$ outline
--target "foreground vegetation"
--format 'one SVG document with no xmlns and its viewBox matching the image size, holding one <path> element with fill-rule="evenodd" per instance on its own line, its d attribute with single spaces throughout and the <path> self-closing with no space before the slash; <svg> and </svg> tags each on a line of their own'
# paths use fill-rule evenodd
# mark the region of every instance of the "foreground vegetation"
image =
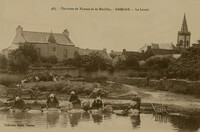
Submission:
<svg viewBox="0 0 200 132">
<path fill-rule="evenodd" d="M 25 76 L 24 74 L 14 74 L 4 73 L 0 73 L 0 84 L 8 87 L 14 85 L 21 83 L 21 80 L 23 80 Z"/>
</svg>

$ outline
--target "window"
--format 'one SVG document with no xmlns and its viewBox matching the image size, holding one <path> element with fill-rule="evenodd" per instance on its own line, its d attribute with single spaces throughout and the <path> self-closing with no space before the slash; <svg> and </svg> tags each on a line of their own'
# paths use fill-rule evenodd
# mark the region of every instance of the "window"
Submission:
<svg viewBox="0 0 200 132">
<path fill-rule="evenodd" d="M 68 51 L 66 50 L 65 49 L 63 54 L 64 58 L 67 58 L 68 54 Z"/>
<path fill-rule="evenodd" d="M 54 53 L 56 51 L 56 47 L 53 47 L 52 51 L 53 49 Z"/>
<path fill-rule="evenodd" d="M 183 46 L 183 40 L 180 40 L 180 46 Z"/>
<path fill-rule="evenodd" d="M 41 55 L 41 49 L 39 48 L 36 49 L 38 55 Z"/>
<path fill-rule="evenodd" d="M 189 47 L 189 41 L 187 39 L 186 44 L 186 46 Z"/>
</svg>

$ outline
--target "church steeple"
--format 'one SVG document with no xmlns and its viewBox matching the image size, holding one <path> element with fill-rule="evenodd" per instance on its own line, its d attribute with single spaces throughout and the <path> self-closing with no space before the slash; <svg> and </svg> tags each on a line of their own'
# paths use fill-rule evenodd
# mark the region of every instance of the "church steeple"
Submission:
<svg viewBox="0 0 200 132">
<path fill-rule="evenodd" d="M 188 32 L 188 29 L 185 13 L 184 16 L 181 29 L 182 32 Z"/>
<path fill-rule="evenodd" d="M 185 50 L 185 49 L 190 47 L 190 38 L 191 34 L 188 30 L 187 20 L 186 19 L 186 15 L 184 14 L 182 25 L 181 29 L 178 33 L 177 42 L 177 48 L 181 50 Z"/>
</svg>

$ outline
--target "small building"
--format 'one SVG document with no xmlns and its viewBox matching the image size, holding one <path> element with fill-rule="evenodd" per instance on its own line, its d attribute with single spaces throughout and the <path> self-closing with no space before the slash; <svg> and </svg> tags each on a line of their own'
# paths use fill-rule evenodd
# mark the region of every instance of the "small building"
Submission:
<svg viewBox="0 0 200 132">
<path fill-rule="evenodd" d="M 147 51 L 148 46 L 151 46 L 152 49 L 163 49 L 172 50 L 176 49 L 176 48 L 173 43 L 153 43 L 149 44 L 146 44 L 137 51 L 143 53 Z"/>
<path fill-rule="evenodd" d="M 125 49 L 123 49 L 123 53 L 121 54 L 125 57 L 126 61 L 128 59 L 135 58 L 139 61 L 144 60 L 144 53 L 142 53 L 134 51 L 128 51 Z"/>
<path fill-rule="evenodd" d="M 10 46 L 2 51 L 6 56 L 10 53 L 9 52 L 17 48 L 19 45 L 24 44 L 33 44 L 36 49 L 39 55 L 46 57 L 55 56 L 61 61 L 61 60 L 65 59 L 74 58 L 74 55 L 75 47 L 73 43 L 69 37 L 69 33 L 67 29 L 63 31 L 63 33 L 42 32 L 28 31 L 24 31 L 22 27 L 20 26 L 19 25 L 16 29 L 16 34 L 12 42 L 11 46 Z"/>
<path fill-rule="evenodd" d="M 197 40 L 197 43 L 192 44 L 193 47 L 200 47 L 200 40 Z"/>
<path fill-rule="evenodd" d="M 14 50 L 18 48 L 18 45 L 12 44 L 10 46 L 6 48 L 1 51 L 1 54 L 5 55 L 6 58 L 8 58 L 9 53 Z"/>
<path fill-rule="evenodd" d="M 89 49 L 88 48 L 84 49 L 77 47 L 75 49 L 75 57 L 78 56 L 83 56 L 90 55 L 92 53 L 97 53 L 103 58 L 107 60 L 111 60 L 110 61 L 112 60 L 111 56 L 107 53 L 106 49 L 101 50 Z"/>
<path fill-rule="evenodd" d="M 152 49 L 151 46 L 148 46 L 147 50 L 144 54 L 145 60 L 152 56 L 164 56 L 169 55 L 178 57 L 176 56 L 180 56 L 180 51 L 179 51 L 175 49 Z"/>
<path fill-rule="evenodd" d="M 122 54 L 122 52 L 118 51 L 110 50 L 112 51 L 108 54 L 113 58 L 114 58 L 118 56 L 121 56 Z"/>
<path fill-rule="evenodd" d="M 110 53 L 113 57 L 113 63 L 112 61 L 113 65 L 113 66 L 117 65 L 119 61 L 122 61 L 131 60 L 135 59 L 139 62 L 144 60 L 144 53 L 142 53 L 134 51 L 127 51 L 126 49 L 122 49 L 124 50 L 120 53 L 119 51 L 118 53 L 110 51 L 112 52 Z"/>
</svg>

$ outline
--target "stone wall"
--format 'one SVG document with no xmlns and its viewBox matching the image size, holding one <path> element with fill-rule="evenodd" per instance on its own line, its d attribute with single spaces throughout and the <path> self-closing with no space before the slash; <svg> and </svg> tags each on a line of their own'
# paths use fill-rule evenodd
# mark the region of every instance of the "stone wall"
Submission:
<svg viewBox="0 0 200 132">
<path fill-rule="evenodd" d="M 50 68 L 40 67 L 33 67 L 31 68 L 30 68 L 28 72 L 32 74 L 32 73 L 36 73 L 45 72 L 54 74 L 59 75 L 69 75 L 73 77 L 79 77 L 79 69 L 74 67 L 54 67 Z"/>
<path fill-rule="evenodd" d="M 47 72 L 59 75 L 65 75 L 67 74 L 73 77 L 92 78 L 103 77 L 107 77 L 109 81 L 111 81 L 124 84 L 132 85 L 140 87 L 149 87 L 155 89 L 173 92 L 178 93 L 190 94 L 195 95 L 200 95 L 200 81 L 189 81 L 181 79 L 160 79 L 160 80 L 144 78 L 136 77 L 124 77 L 121 75 L 126 75 L 127 73 L 127 71 L 126 70 L 123 74 L 123 71 L 117 72 L 119 73 L 114 73 L 112 74 L 107 71 L 103 71 L 91 72 L 89 73 L 85 71 L 82 69 L 71 67 L 65 67 L 57 68 L 59 67 L 55 68 L 48 68 L 50 69 L 42 68 L 32 68 L 32 69 L 28 71 L 32 73 L 41 72 Z"/>
<path fill-rule="evenodd" d="M 135 78 L 129 77 L 121 77 L 111 76 L 107 78 L 109 79 L 108 80 L 115 82 L 120 83 L 131 85 L 134 85 L 140 87 L 144 87 L 148 85 L 148 82 L 146 78 L 139 78 L 133 77 Z"/>
<path fill-rule="evenodd" d="M 140 78 L 122 77 L 117 77 L 111 76 L 107 78 L 111 81 L 113 81 L 119 83 L 127 84 L 130 85 L 134 85 L 140 87 L 149 87 L 154 89 L 168 91 L 176 93 L 181 93 L 185 94 L 198 95 L 199 97 L 200 93 L 200 81 L 189 81 L 182 79 L 162 79 L 158 80 L 145 78 Z"/>
<path fill-rule="evenodd" d="M 182 79 L 162 79 L 164 80 L 160 79 L 162 80 L 150 80 L 149 83 L 149 87 L 153 87 L 157 89 L 162 90 L 169 91 L 177 93 L 182 93 L 187 94 L 200 95 L 200 81 L 189 81 Z"/>
</svg>

